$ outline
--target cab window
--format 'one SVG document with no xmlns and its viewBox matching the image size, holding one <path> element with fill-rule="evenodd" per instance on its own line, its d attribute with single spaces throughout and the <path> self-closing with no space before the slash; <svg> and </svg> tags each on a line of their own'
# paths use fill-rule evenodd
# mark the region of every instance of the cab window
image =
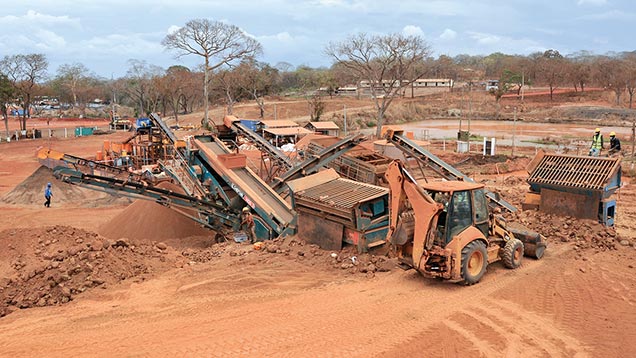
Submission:
<svg viewBox="0 0 636 358">
<path fill-rule="evenodd" d="M 478 189 L 473 192 L 474 198 L 475 223 L 481 223 L 488 220 L 488 206 L 484 191 L 484 189 Z"/>
<path fill-rule="evenodd" d="M 447 242 L 451 240 L 455 236 L 471 225 L 473 220 L 473 214 L 471 209 L 472 205 L 470 192 L 466 191 L 461 191 L 453 193 L 450 208 L 450 215 L 448 235 L 447 238 Z"/>
</svg>

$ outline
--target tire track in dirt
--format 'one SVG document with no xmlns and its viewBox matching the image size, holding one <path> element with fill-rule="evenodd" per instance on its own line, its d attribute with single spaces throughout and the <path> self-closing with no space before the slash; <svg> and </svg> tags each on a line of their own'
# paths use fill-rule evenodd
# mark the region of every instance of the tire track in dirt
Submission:
<svg viewBox="0 0 636 358">
<path fill-rule="evenodd" d="M 528 332 L 516 326 L 516 320 L 509 317 L 496 310 L 486 311 L 483 307 L 474 307 L 469 311 L 463 311 L 463 313 L 481 321 L 487 326 L 499 334 L 506 342 L 506 349 L 504 352 L 506 356 L 518 356 L 527 355 L 537 357 L 541 356 L 546 357 L 558 356 L 559 350 L 554 347 L 546 347 L 541 344 L 542 340 L 532 331 Z"/>
<path fill-rule="evenodd" d="M 136 285 L 133 293 L 114 302 L 121 306 L 94 315 L 90 302 L 81 303 L 73 309 L 86 318 L 71 322 L 59 316 L 46 322 L 39 329 L 46 332 L 61 332 L 60 337 L 35 332 L 26 338 L 17 330 L 0 328 L 0 335 L 11 353 L 25 355 L 24 346 L 46 349 L 53 356 L 77 353 L 79 348 L 73 343 L 79 341 L 84 343 L 84 354 L 91 353 L 138 356 L 153 355 L 153 347 L 165 355 L 226 356 L 346 356 L 357 357 L 381 355 L 396 356 L 418 339 L 421 346 L 430 340 L 422 339 L 434 326 L 452 333 L 441 341 L 460 353 L 477 354 L 481 351 L 500 354 L 512 348 L 494 343 L 498 338 L 484 338 L 476 331 L 480 325 L 463 328 L 463 316 L 456 314 L 458 310 L 469 312 L 488 303 L 488 299 L 497 299 L 499 292 L 541 272 L 560 251 L 554 251 L 543 261 L 527 261 L 519 270 L 509 271 L 494 265 L 481 284 L 468 287 L 423 278 L 412 272 L 393 272 L 381 275 L 371 281 L 343 281 L 315 287 L 295 287 L 298 283 L 329 276 L 313 272 L 289 274 L 286 267 L 273 269 L 217 270 L 214 265 L 206 266 L 208 272 L 186 273 Z M 466 350 L 453 344 L 459 337 L 467 342 L 479 342 L 477 349 Z M 449 319 L 462 328 L 465 337 L 442 323 Z M 225 297 L 221 291 L 228 288 L 235 289 L 245 283 L 242 289 Z M 270 290 L 285 286 L 280 296 L 272 295 Z M 21 337 L 24 344 L 18 347 L 11 337 Z M 268 284 L 262 284 L 269 274 Z"/>
<path fill-rule="evenodd" d="M 511 301 L 506 301 L 491 299 L 487 299 L 485 305 L 481 307 L 488 315 L 497 317 L 501 321 L 515 334 L 521 337 L 531 337 L 533 342 L 540 350 L 546 350 L 549 356 L 576 357 L 584 357 L 589 356 L 589 350 L 577 339 L 565 332 L 550 319 L 538 315 L 534 312 L 525 309 L 516 303 Z"/>
</svg>

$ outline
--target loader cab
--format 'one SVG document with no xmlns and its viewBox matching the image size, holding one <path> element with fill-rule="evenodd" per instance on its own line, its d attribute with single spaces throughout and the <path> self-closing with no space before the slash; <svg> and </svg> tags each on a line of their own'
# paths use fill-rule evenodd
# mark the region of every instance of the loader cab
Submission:
<svg viewBox="0 0 636 358">
<path fill-rule="evenodd" d="M 427 183 L 422 186 L 435 201 L 443 205 L 443 210 L 439 212 L 437 220 L 436 235 L 436 241 L 440 246 L 444 246 L 449 243 L 452 239 L 470 226 L 474 226 L 482 232 L 487 238 L 489 227 L 489 217 L 488 208 L 483 185 L 475 183 L 455 181 L 453 182 L 441 182 Z"/>
</svg>

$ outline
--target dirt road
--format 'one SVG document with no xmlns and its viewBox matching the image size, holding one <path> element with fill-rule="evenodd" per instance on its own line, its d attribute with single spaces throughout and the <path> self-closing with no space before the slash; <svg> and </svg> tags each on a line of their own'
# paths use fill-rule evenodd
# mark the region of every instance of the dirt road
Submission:
<svg viewBox="0 0 636 358">
<path fill-rule="evenodd" d="M 494 264 L 480 284 L 468 287 L 424 279 L 413 272 L 394 271 L 369 279 L 339 278 L 283 260 L 272 260 L 253 265 L 230 262 L 210 262 L 171 272 L 151 281 L 106 291 L 95 291 L 65 306 L 23 310 L 5 317 L 0 328 L 0 352 L 5 356 L 142 356 L 354 356 L 514 356 L 537 357 L 635 356 L 636 346 L 628 336 L 636 327 L 635 271 L 601 253 L 585 261 L 574 260 L 570 246 L 556 245 L 542 261 L 526 261 L 521 269 L 512 272 Z"/>
<path fill-rule="evenodd" d="M 370 357 L 440 356 L 449 357 L 575 357 L 636 356 L 636 270 L 633 225 L 629 219 L 635 216 L 636 190 L 629 184 L 620 190 L 617 229 L 633 244 L 606 251 L 600 247 L 576 248 L 573 242 L 562 243 L 546 232 L 551 244 L 543 261 L 527 259 L 518 270 L 507 270 L 499 263 L 491 265 L 481 283 L 468 287 L 424 278 L 414 272 L 395 269 L 373 275 L 356 274 L 321 264 L 329 252 L 314 260 L 301 255 L 263 252 L 236 244 L 227 246 L 235 255 L 225 254 L 164 271 L 157 270 L 146 279 L 133 278 L 105 286 L 93 287 L 64 304 L 18 310 L 0 319 L 0 356 L 14 357 L 123 356 L 183 356 Z M 36 205 L 0 205 L 0 230 L 58 225 L 67 225 L 93 231 L 125 210 L 122 206 L 84 207 L 67 205 L 46 209 Z M 37 143 L 22 143 L 2 148 L 0 163 L 7 170 L 1 174 L 0 195 L 6 194 L 38 167 L 32 158 Z M 57 149 L 80 155 L 93 152 L 103 137 L 56 142 Z M 509 187 L 521 197 L 526 184 L 519 178 L 517 188 Z M 178 245 L 173 239 L 171 252 L 176 255 L 188 245 Z M 0 236 L 0 247 L 17 246 Z M 11 271 L 12 258 L 1 267 Z"/>
</svg>

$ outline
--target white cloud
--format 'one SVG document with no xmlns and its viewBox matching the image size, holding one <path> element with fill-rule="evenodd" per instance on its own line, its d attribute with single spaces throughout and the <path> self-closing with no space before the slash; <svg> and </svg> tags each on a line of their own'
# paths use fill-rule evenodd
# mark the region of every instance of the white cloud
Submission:
<svg viewBox="0 0 636 358">
<path fill-rule="evenodd" d="M 288 43 L 293 42 L 294 38 L 287 32 L 283 32 L 272 35 L 266 35 L 256 36 L 255 38 L 259 40 L 260 41 L 269 41 L 271 40 L 279 42 L 283 42 Z"/>
<path fill-rule="evenodd" d="M 485 45 L 491 45 L 495 44 L 500 43 L 502 39 L 500 36 L 492 34 L 477 32 L 469 31 L 468 33 L 469 37 L 470 37 L 475 40 L 480 44 Z"/>
<path fill-rule="evenodd" d="M 20 16 L 8 15 L 0 17 L 0 21 L 4 26 L 9 25 L 17 25 L 21 27 L 27 26 L 36 27 L 45 27 L 53 25 L 59 26 L 64 25 L 77 29 L 81 28 L 80 21 L 78 18 L 72 18 L 68 16 L 56 16 L 44 14 L 29 9 L 25 14 Z"/>
<path fill-rule="evenodd" d="M 581 6 L 582 5 L 586 5 L 601 6 L 607 4 L 607 0 L 578 0 L 577 5 Z"/>
<path fill-rule="evenodd" d="M 457 34 L 457 32 L 451 29 L 446 28 L 440 35 L 439 38 L 443 40 L 452 40 L 456 38 Z"/>
<path fill-rule="evenodd" d="M 609 11 L 582 16 L 578 19 L 587 20 L 631 20 L 636 19 L 636 14 L 628 12 L 616 10 Z"/>
<path fill-rule="evenodd" d="M 64 37 L 60 36 L 53 32 L 48 30 L 38 30 L 34 35 L 41 41 L 40 43 L 43 47 L 48 49 L 61 48 L 67 45 Z"/>
<path fill-rule="evenodd" d="M 163 48 L 159 41 L 152 35 L 153 38 L 146 38 L 150 35 L 142 33 L 133 33 L 129 34 L 112 34 L 104 36 L 97 36 L 85 41 L 79 42 L 76 51 L 81 52 L 88 51 L 93 54 L 116 54 L 121 57 L 130 56 L 137 58 L 141 54 L 157 54 L 162 52 Z"/>
<path fill-rule="evenodd" d="M 318 7 L 329 8 L 342 8 L 352 10 L 363 11 L 367 11 L 367 3 L 363 1 L 355 0 L 318 0 L 311 2 L 311 5 Z"/>
<path fill-rule="evenodd" d="M 424 33 L 422 29 L 418 26 L 412 25 L 406 25 L 402 30 L 402 34 L 409 36 L 417 36 L 424 37 Z"/>
<path fill-rule="evenodd" d="M 167 30 L 167 34 L 171 34 L 177 32 L 182 27 L 175 25 L 171 25 Z"/>
</svg>

